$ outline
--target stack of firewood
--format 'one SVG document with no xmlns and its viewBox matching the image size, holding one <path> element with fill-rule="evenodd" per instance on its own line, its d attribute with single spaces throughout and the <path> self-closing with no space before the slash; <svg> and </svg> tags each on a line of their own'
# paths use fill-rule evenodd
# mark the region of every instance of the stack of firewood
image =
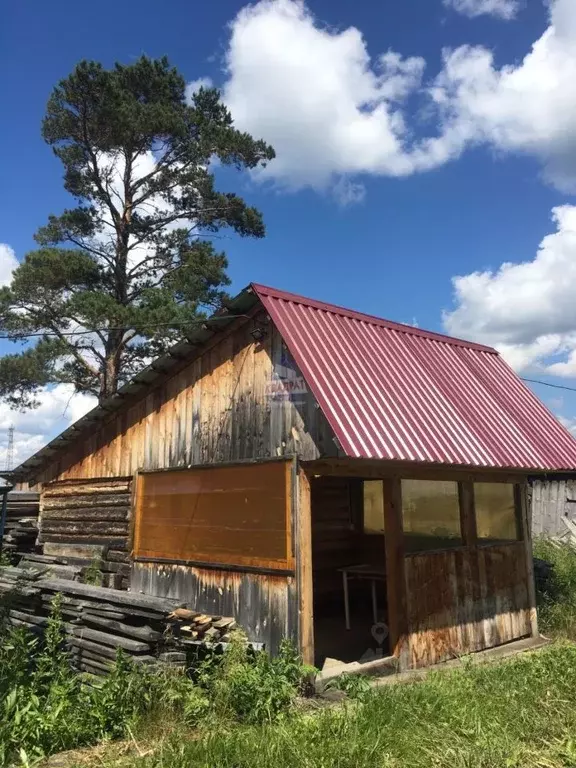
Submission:
<svg viewBox="0 0 576 768">
<path fill-rule="evenodd" d="M 185 666 L 189 646 L 193 645 L 226 643 L 235 624 L 233 619 L 203 614 L 189 610 L 178 601 L 79 583 L 69 578 L 54 578 L 37 568 L 0 568 L 0 596 L 9 595 L 9 621 L 12 626 L 23 626 L 38 634 L 44 632 L 55 595 L 61 593 L 61 606 L 67 641 L 76 666 L 82 671 L 98 675 L 106 675 L 120 648 L 136 662 L 143 663 L 167 662 Z"/>
</svg>

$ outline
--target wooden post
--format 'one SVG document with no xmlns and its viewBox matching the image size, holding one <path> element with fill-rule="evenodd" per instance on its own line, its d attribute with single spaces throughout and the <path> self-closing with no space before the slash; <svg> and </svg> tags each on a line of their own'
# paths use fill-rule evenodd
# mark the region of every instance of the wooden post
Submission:
<svg viewBox="0 0 576 768">
<path fill-rule="evenodd" d="M 475 548 L 477 544 L 477 531 L 474 501 L 473 482 L 459 482 L 459 497 L 461 532 L 464 545 L 469 549 Z"/>
<path fill-rule="evenodd" d="M 385 479 L 384 486 L 385 544 L 388 608 L 388 621 L 390 636 L 390 650 L 398 660 L 400 670 L 405 669 L 409 666 L 408 627 L 404 545 L 401 488 L 401 479 Z"/>
<path fill-rule="evenodd" d="M 303 469 L 299 467 L 297 484 L 298 490 L 295 531 L 298 596 L 299 636 L 300 650 L 303 662 L 307 664 L 314 664 L 314 630 L 313 607 L 312 540 L 311 503 L 310 483 L 308 477 Z"/>
<path fill-rule="evenodd" d="M 531 531 L 530 510 L 527 500 L 527 483 L 515 485 L 515 500 L 517 508 L 520 513 L 519 517 L 521 522 L 521 534 L 525 546 L 527 587 L 529 618 L 532 637 L 539 637 L 536 603 L 536 597 L 534 576 L 532 542 Z"/>
</svg>

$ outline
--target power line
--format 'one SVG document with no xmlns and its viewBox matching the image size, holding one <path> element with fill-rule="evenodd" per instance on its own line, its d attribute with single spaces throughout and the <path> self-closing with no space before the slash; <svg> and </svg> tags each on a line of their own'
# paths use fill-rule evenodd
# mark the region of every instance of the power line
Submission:
<svg viewBox="0 0 576 768">
<path fill-rule="evenodd" d="M 537 384 L 554 388 L 576 392 L 576 387 L 570 387 L 565 385 L 561 385 L 542 381 L 529 378 L 521 377 L 522 380 L 526 382 Z"/>
<path fill-rule="evenodd" d="M 228 320 L 238 317 L 250 317 L 246 315 L 225 315 L 221 316 L 214 316 L 205 319 L 193 321 L 165 323 L 150 323 L 139 325 L 128 325 L 121 327 L 116 327 L 110 326 L 86 330 L 57 332 L 49 331 L 8 335 L 0 335 L 0 340 L 10 340 L 15 341 L 20 339 L 50 336 L 58 337 L 65 336 L 77 336 L 86 335 L 101 332 L 154 329 L 163 327 L 180 328 L 185 327 L 206 325 L 216 320 Z"/>
</svg>

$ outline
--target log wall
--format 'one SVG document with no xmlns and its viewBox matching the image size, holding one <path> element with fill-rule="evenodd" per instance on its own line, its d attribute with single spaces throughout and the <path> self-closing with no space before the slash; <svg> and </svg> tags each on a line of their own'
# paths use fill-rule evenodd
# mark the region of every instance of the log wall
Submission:
<svg viewBox="0 0 576 768">
<path fill-rule="evenodd" d="M 255 324 L 249 321 L 198 352 L 198 356 L 161 384 L 149 388 L 85 437 L 80 436 L 76 443 L 35 474 L 35 482 L 45 482 L 57 479 L 107 477 L 132 475 L 137 469 L 156 469 L 293 455 L 308 459 L 337 453 L 333 434 L 310 392 L 301 386 L 291 389 L 294 382 L 302 384 L 300 375 L 275 327 L 269 323 L 264 339 L 256 341 L 250 336 Z"/>
<path fill-rule="evenodd" d="M 97 563 L 102 571 L 105 585 L 126 588 L 129 569 L 129 542 L 132 500 L 132 477 L 110 478 L 55 481 L 44 486 L 41 496 L 40 507 L 39 543 L 43 545 L 44 554 L 64 558 L 68 561 L 86 565 Z"/>
<path fill-rule="evenodd" d="M 462 549 L 405 556 L 405 563 L 409 666 L 414 667 L 427 666 L 447 659 L 499 645 L 531 635 L 530 602 L 528 591 L 526 553 L 524 541 L 496 546 Z"/>
</svg>

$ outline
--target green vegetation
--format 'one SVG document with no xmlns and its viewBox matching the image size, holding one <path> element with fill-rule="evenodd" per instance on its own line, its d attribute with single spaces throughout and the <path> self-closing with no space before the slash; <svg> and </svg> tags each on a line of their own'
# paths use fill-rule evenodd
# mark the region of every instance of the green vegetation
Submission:
<svg viewBox="0 0 576 768">
<path fill-rule="evenodd" d="M 170 723 L 170 728 L 220 727 L 278 721 L 291 709 L 309 674 L 289 645 L 284 645 L 275 660 L 249 649 L 239 633 L 225 654 L 209 653 L 197 663 L 192 678 L 178 670 L 167 668 L 163 670 L 136 665 L 120 654 L 110 674 L 102 680 L 91 679 L 74 671 L 64 647 L 64 633 L 59 599 L 55 599 L 45 636 L 42 641 L 24 629 L 5 627 L 6 605 L 0 610 L 0 767 L 19 762 L 27 764 L 57 752 L 131 735 L 134 731 L 158 728 L 160 723 Z"/>
<path fill-rule="evenodd" d="M 560 644 L 493 665 L 470 664 L 459 670 L 433 674 L 423 682 L 379 688 L 363 694 L 360 701 L 329 707 L 315 713 L 303 712 L 273 725 L 212 729 L 200 738 L 191 738 L 180 731 L 161 741 L 142 742 L 141 751 L 148 754 L 139 757 L 136 749 L 131 756 L 107 761 L 99 756 L 98 765 L 129 766 L 133 768 L 327 768 L 557 768 L 576 765 L 576 646 Z"/>
<path fill-rule="evenodd" d="M 302 666 L 296 652 L 287 644 L 276 659 L 249 650 L 239 634 L 224 654 L 208 651 L 193 661 L 189 676 L 177 670 L 136 667 L 121 655 L 107 679 L 95 681 L 73 671 L 63 645 L 63 627 L 57 600 L 43 642 L 23 630 L 4 628 L 0 635 L 0 766 L 31 764 L 52 753 L 100 744 L 96 751 L 72 752 L 64 765 L 127 768 L 329 768 L 565 768 L 576 765 L 576 644 L 561 640 L 541 650 L 492 664 L 480 664 L 471 659 L 458 669 L 432 673 L 425 681 L 373 688 L 363 676 L 343 676 L 331 685 L 345 694 L 343 702 L 301 705 L 311 670 Z M 540 621 L 544 631 L 574 638 L 576 625 L 576 549 L 539 540 L 535 545 L 536 555 L 554 566 L 539 569 Z"/>
<path fill-rule="evenodd" d="M 560 543 L 542 538 L 534 541 L 534 557 L 552 565 L 551 569 L 539 567 L 537 562 L 535 568 L 538 605 L 539 628 L 542 633 L 551 636 L 568 638 L 576 641 L 576 548 L 570 543 Z"/>
</svg>

